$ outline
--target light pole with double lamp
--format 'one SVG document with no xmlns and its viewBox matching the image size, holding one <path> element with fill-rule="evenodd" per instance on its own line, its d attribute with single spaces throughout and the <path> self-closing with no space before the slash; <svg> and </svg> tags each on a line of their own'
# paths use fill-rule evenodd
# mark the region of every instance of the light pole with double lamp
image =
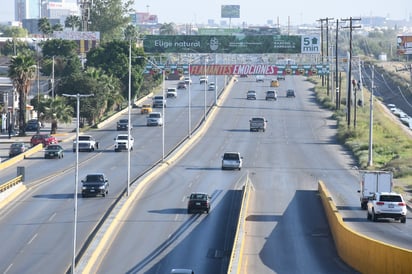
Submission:
<svg viewBox="0 0 412 274">
<path fill-rule="evenodd" d="M 75 273 L 76 246 L 77 230 L 77 198 L 79 170 L 79 131 L 80 123 L 79 119 L 80 107 L 80 98 L 82 98 L 94 96 L 94 94 L 62 94 L 63 96 L 68 97 L 76 98 L 77 100 L 76 113 L 77 111 L 76 122 L 76 155 L 75 172 L 75 176 L 74 199 L 74 213 L 73 236 L 73 244 L 72 265 L 72 273 Z"/>
</svg>

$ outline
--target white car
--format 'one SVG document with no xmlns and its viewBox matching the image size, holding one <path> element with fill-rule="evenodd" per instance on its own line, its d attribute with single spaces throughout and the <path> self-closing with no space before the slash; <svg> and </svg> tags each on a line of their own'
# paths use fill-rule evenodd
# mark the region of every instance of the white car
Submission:
<svg viewBox="0 0 412 274">
<path fill-rule="evenodd" d="M 221 168 L 222 170 L 231 169 L 236 169 L 241 170 L 242 166 L 243 158 L 240 154 L 239 152 L 225 152 L 222 158 L 222 164 Z"/>
<path fill-rule="evenodd" d="M 406 222 L 406 215 L 407 209 L 406 204 L 401 194 L 393 192 L 376 192 L 370 199 L 367 204 L 367 219 L 370 220 L 376 221 L 380 218 L 392 218 L 396 220 L 400 220 L 401 224 Z"/>
<path fill-rule="evenodd" d="M 128 139 L 128 134 L 120 134 L 114 139 L 115 141 L 115 149 L 114 147 L 115 152 L 126 150 L 130 149 L 132 152 L 134 143 L 134 138 L 130 135 Z"/>
<path fill-rule="evenodd" d="M 169 98 L 176 98 L 177 96 L 177 89 L 175 88 L 168 88 L 167 90 L 166 97 Z"/>
<path fill-rule="evenodd" d="M 162 126 L 163 124 L 163 120 L 161 112 L 151 112 L 147 117 L 147 126 Z"/>
</svg>

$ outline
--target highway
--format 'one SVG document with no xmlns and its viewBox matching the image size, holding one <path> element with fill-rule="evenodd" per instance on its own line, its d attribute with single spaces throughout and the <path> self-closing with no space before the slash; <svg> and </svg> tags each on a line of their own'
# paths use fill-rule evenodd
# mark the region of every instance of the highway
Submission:
<svg viewBox="0 0 412 274">
<path fill-rule="evenodd" d="M 12 203 L 0 210 L 0 234 L 2 245 L 0 253 L 0 273 L 23 273 L 28 271 L 39 273 L 63 273 L 70 268 L 73 251 L 74 187 L 74 177 L 75 155 L 72 151 L 72 143 L 63 143 L 65 150 L 65 157 L 59 160 L 55 159 L 44 159 L 42 151 L 11 167 L 2 171 L 0 175 L 2 182 L 14 177 L 17 165 L 25 168 L 25 185 L 29 188 Z M 114 137 L 119 133 L 125 133 L 116 131 L 116 120 L 105 128 L 89 132 L 99 141 L 99 150 L 91 153 L 83 152 L 79 153 L 79 179 L 92 172 L 105 172 L 109 179 L 110 184 L 109 195 L 105 198 L 100 197 L 83 199 L 78 194 L 78 216 L 76 252 L 78 252 L 100 220 L 127 186 L 127 152 L 114 152 Z M 131 155 L 131 178 L 135 178 L 151 167 L 162 158 L 162 127 L 146 127 L 146 115 L 141 115 L 138 109 L 132 109 L 133 135 L 135 139 L 134 149 Z M 188 90 L 178 90 L 178 98 L 168 99 L 165 117 L 165 150 L 166 154 L 188 135 Z M 197 77 L 193 77 L 194 83 L 191 88 L 191 126 L 193 130 L 204 117 L 204 105 L 205 99 L 203 85 L 198 84 Z M 206 102 L 208 108 L 214 103 L 215 91 L 207 91 Z M 176 85 L 176 81 L 166 81 L 166 87 Z M 223 87 L 223 76 L 218 81 L 218 87 Z M 81 193 L 79 187 L 76 193 Z"/>
<path fill-rule="evenodd" d="M 182 159 L 167 168 L 167 172 L 158 176 L 139 195 L 110 243 L 110 248 L 104 250 L 93 272 L 102 273 L 169 273 L 171 268 L 191 268 L 197 273 L 227 273 L 239 200 L 238 193 L 247 179 L 253 186 L 248 212 L 241 273 L 357 273 L 338 258 L 317 192 L 317 180 L 322 179 L 328 182 L 354 181 L 353 175 L 347 170 L 351 167 L 348 155 L 336 143 L 333 136 L 335 128 L 334 121 L 329 118 L 330 113 L 320 109 L 315 103 L 310 84 L 301 77 L 289 77 L 280 84 L 278 101 L 265 101 L 265 91 L 269 89 L 268 82 L 256 83 L 254 77 L 240 78 L 219 108 L 218 115 L 200 141 L 187 152 Z M 186 211 L 187 195 L 195 191 L 207 192 L 213 196 L 210 214 L 187 215 Z M 221 157 L 225 151 L 238 151 L 243 155 L 244 165 L 241 171 L 221 171 Z M 249 119 L 253 116 L 264 116 L 268 121 L 267 132 L 249 132 Z M 250 89 L 257 90 L 257 100 L 246 100 L 246 92 Z M 297 98 L 285 98 L 286 88 L 295 88 Z"/>
<path fill-rule="evenodd" d="M 234 235 L 242 187 L 248 179 L 253 186 L 246 219 L 246 233 L 242 261 L 242 273 L 357 273 L 338 258 L 317 192 L 318 179 L 325 182 L 346 222 L 361 232 L 381 240 L 410 249 L 412 245 L 410 217 L 405 225 L 397 222 L 367 222 L 365 211 L 360 210 L 358 192 L 358 171 L 348 152 L 335 141 L 336 123 L 331 117 L 332 113 L 319 107 L 316 103 L 311 84 L 302 77 L 287 77 L 281 84 L 277 101 L 264 101 L 264 92 L 269 89 L 268 82 L 256 83 L 253 76 L 238 81 L 219 107 L 217 115 L 204 135 L 180 160 L 171 164 L 165 173 L 158 176 L 133 200 L 133 205 L 112 239 L 110 248 L 104 250 L 94 271 L 98 273 L 167 273 L 174 267 L 192 268 L 198 273 L 226 273 Z M 43 160 L 41 154 L 23 161 L 26 168 L 28 190 L 14 203 L 0 211 L 0 235 L 3 240 L 0 269 L 4 273 L 21 273 L 30 266 L 32 272 L 61 273 L 70 267 L 73 236 L 73 165 L 75 155 L 71 152 L 71 144 L 67 144 L 65 158 L 61 160 Z M 117 133 L 113 124 L 106 128 L 91 132 L 100 142 L 100 151 L 92 153 L 81 153 L 80 179 L 88 172 L 103 171 L 108 175 L 111 185 L 109 196 L 104 198 L 79 199 L 78 246 L 82 245 L 105 212 L 126 186 L 126 153 L 113 153 L 113 138 Z M 135 178 L 161 158 L 161 127 L 146 128 L 144 116 L 133 110 L 133 134 L 136 146 L 132 154 L 132 173 Z M 179 91 L 178 98 L 168 100 L 165 131 L 167 152 L 188 133 L 187 91 Z M 187 196 L 193 191 L 205 191 L 212 195 L 212 205 L 210 214 L 187 215 L 186 210 Z M 220 167 L 221 157 L 225 151 L 239 151 L 245 159 L 242 171 L 222 171 Z M 193 103 L 192 108 L 193 128 L 203 118 L 203 86 L 194 83 L 192 90 Z M 267 132 L 249 132 L 249 119 L 253 116 L 264 116 L 268 121 Z M 258 100 L 245 100 L 248 89 L 256 89 Z M 287 87 L 296 89 L 296 98 L 285 98 Z M 1 172 L 0 177 L 15 176 L 15 167 Z M 209 105 L 214 101 L 213 92 L 207 92 Z"/>
</svg>

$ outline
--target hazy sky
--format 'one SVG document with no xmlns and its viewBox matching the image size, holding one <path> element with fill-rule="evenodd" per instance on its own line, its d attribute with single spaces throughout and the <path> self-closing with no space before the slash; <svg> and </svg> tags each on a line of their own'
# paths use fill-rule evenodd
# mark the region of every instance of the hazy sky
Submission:
<svg viewBox="0 0 412 274">
<path fill-rule="evenodd" d="M 147 12 L 158 15 L 159 22 L 164 23 L 174 22 L 177 23 L 207 23 L 207 19 L 212 19 L 218 22 L 222 20 L 220 16 L 221 5 L 240 5 L 240 19 L 232 19 L 232 24 L 238 24 L 245 22 L 250 25 L 256 24 L 257 25 L 265 24 L 267 20 L 271 20 L 275 23 L 279 22 L 282 25 L 288 25 L 288 17 L 292 25 L 307 23 L 315 23 L 317 19 L 326 18 L 342 19 L 352 17 L 383 16 L 393 19 L 407 19 L 412 12 L 412 7 L 409 0 L 346 0 L 342 1 L 332 0 L 297 0 L 291 1 L 285 0 L 281 1 L 277 0 L 171 0 L 135 0 L 135 9 L 139 12 Z M 0 22 L 9 21 L 14 19 L 14 0 L 0 0 L 2 6 L 0 12 Z"/>
</svg>

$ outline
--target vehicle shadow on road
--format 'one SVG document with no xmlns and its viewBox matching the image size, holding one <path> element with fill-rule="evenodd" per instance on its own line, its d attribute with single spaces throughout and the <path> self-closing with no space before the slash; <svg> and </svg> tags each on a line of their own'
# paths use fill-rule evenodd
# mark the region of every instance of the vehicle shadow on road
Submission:
<svg viewBox="0 0 412 274">
<path fill-rule="evenodd" d="M 187 209 L 185 208 L 167 208 L 169 209 L 154 210 L 150 210 L 148 211 L 149 213 L 164 214 L 187 214 Z"/>
</svg>

